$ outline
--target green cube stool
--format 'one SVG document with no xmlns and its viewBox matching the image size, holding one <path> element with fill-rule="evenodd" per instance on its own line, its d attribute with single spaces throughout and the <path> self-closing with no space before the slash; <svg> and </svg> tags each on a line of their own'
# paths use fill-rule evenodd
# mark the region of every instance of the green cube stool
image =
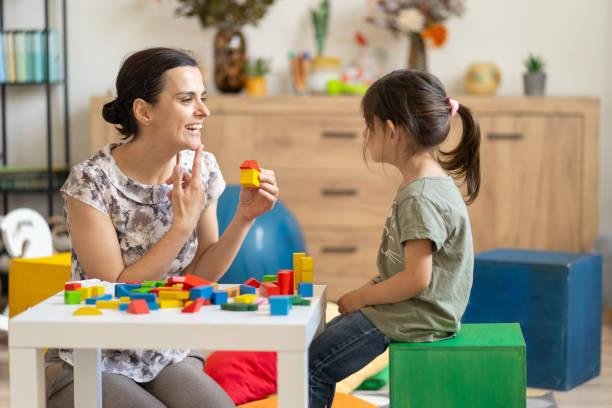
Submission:
<svg viewBox="0 0 612 408">
<path fill-rule="evenodd" d="M 464 324 L 458 334 L 452 339 L 429 343 L 391 343 L 390 348 L 390 390 L 391 408 L 442 408 L 461 407 L 480 408 L 501 407 L 510 408 L 526 406 L 526 374 L 525 345 L 519 323 L 505 323 L 503 324 Z"/>
</svg>

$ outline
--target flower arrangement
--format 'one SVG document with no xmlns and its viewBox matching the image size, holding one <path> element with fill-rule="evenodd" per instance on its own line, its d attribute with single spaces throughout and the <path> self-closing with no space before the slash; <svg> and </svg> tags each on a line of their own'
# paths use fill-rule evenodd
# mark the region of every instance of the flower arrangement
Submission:
<svg viewBox="0 0 612 408">
<path fill-rule="evenodd" d="M 228 27 L 239 28 L 245 25 L 250 24 L 256 25 L 266 13 L 268 8 L 274 3 L 274 0 L 177 0 L 180 4 L 175 10 L 176 15 L 182 17 L 197 17 L 204 28 L 211 27 Z"/>
<path fill-rule="evenodd" d="M 465 9 L 464 4 L 466 0 L 369 0 L 370 4 L 366 21 L 381 27 L 387 28 L 396 36 L 403 34 L 408 35 L 411 40 L 411 54 L 418 51 L 423 55 L 411 55 L 409 64 L 410 68 L 426 69 L 424 45 L 425 40 L 430 46 L 439 47 L 444 45 L 447 39 L 447 30 L 444 23 L 450 16 L 461 16 Z M 418 47 L 424 48 L 420 51 Z"/>
</svg>

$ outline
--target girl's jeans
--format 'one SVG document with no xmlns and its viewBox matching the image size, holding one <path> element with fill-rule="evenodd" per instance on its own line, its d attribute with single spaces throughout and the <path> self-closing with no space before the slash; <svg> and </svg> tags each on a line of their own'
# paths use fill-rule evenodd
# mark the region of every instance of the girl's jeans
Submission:
<svg viewBox="0 0 612 408">
<path fill-rule="evenodd" d="M 309 349 L 309 365 L 310 369 L 309 388 L 309 408 L 331 408 L 334 396 L 336 383 L 340 381 L 362 368 L 387 349 L 391 341 L 359 310 L 349 315 L 336 317 L 328 324 L 325 331 L 313 341 Z"/>
</svg>

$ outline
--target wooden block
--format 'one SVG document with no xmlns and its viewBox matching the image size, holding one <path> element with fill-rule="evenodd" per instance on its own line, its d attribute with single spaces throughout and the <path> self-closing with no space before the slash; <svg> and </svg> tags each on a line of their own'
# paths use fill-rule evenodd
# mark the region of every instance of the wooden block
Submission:
<svg viewBox="0 0 612 408">
<path fill-rule="evenodd" d="M 64 290 L 67 291 L 74 291 L 80 288 L 81 288 L 81 283 L 75 282 L 71 282 L 73 283 L 66 283 L 64 286 Z"/>
<path fill-rule="evenodd" d="M 263 282 L 273 282 L 277 280 L 277 275 L 273 274 L 267 274 L 262 277 Z"/>
<path fill-rule="evenodd" d="M 73 290 L 75 291 L 65 291 L 64 294 L 64 303 L 67 304 L 80 304 L 81 302 L 81 292 L 77 290 Z"/>
<path fill-rule="evenodd" d="M 302 252 L 297 252 L 293 253 L 293 260 L 294 282 L 294 288 L 297 288 L 297 284 L 302 281 L 301 280 L 301 258 L 306 256 L 306 253 Z"/>
<path fill-rule="evenodd" d="M 214 290 L 213 292 L 212 299 L 212 303 L 216 305 L 224 304 L 228 302 L 228 293 L 224 291 L 218 290 Z"/>
<path fill-rule="evenodd" d="M 182 309 L 182 313 L 194 313 L 199 311 L 203 305 L 204 304 L 204 300 L 201 296 L 195 300 L 190 302 Z"/>
<path fill-rule="evenodd" d="M 110 294 L 103 294 L 103 295 L 95 297 L 93 297 L 85 299 L 85 303 L 89 305 L 96 305 L 98 301 L 107 301 L 112 299 L 112 295 Z"/>
<path fill-rule="evenodd" d="M 300 282 L 298 288 L 298 292 L 300 296 L 305 297 L 313 297 L 313 286 L 312 282 Z"/>
<path fill-rule="evenodd" d="M 259 171 L 252 169 L 241 169 L 240 172 L 240 178 L 239 180 L 241 185 L 248 188 L 259 188 L 260 184 L 259 175 Z"/>
<path fill-rule="evenodd" d="M 225 288 L 228 294 L 228 297 L 233 298 L 231 297 L 236 297 L 240 295 L 240 287 L 238 286 L 231 286 L 233 287 Z"/>
<path fill-rule="evenodd" d="M 104 286 L 92 286 L 92 295 L 93 297 L 97 297 L 101 296 L 105 294 L 105 290 Z"/>
<path fill-rule="evenodd" d="M 269 296 L 270 310 L 270 314 L 274 316 L 279 316 L 288 315 L 291 308 L 291 297 L 284 295 L 282 296 Z"/>
<path fill-rule="evenodd" d="M 244 284 L 240 285 L 240 293 L 241 295 L 246 294 L 256 294 L 257 292 L 257 287 L 256 287 L 249 285 Z"/>
<path fill-rule="evenodd" d="M 127 307 L 127 313 L 134 314 L 148 314 L 149 312 L 149 306 L 147 302 L 143 299 L 135 299 L 137 300 L 132 300 Z"/>
<path fill-rule="evenodd" d="M 211 284 L 211 282 L 207 280 L 196 275 L 191 274 L 187 274 L 185 277 L 182 288 L 185 290 L 188 290 L 194 287 L 202 286 L 206 286 Z"/>
<path fill-rule="evenodd" d="M 158 294 L 158 299 L 161 300 L 185 300 L 189 299 L 190 293 L 189 291 L 160 291 Z"/>
<path fill-rule="evenodd" d="M 248 280 L 244 282 L 244 285 L 252 286 L 253 287 L 258 288 L 260 287 L 260 283 L 257 279 L 253 278 L 249 278 Z"/>
<path fill-rule="evenodd" d="M 181 300 L 159 300 L 159 301 L 160 308 L 181 308 L 184 306 L 184 302 Z"/>
<path fill-rule="evenodd" d="M 119 308 L 119 303 L 121 303 L 117 300 L 98 300 L 95 304 L 96 308 L 103 309 L 114 309 L 118 310 Z"/>
<path fill-rule="evenodd" d="M 233 303 L 226 303 L 221 305 L 221 309 L 223 310 L 232 311 L 257 311 L 258 309 L 258 305 L 256 304 Z"/>
<path fill-rule="evenodd" d="M 292 295 L 294 291 L 293 282 L 293 270 L 281 270 L 277 272 L 278 281 L 278 285 L 280 289 L 280 295 Z"/>
<path fill-rule="evenodd" d="M 314 278 L 313 275 L 313 271 L 309 270 L 303 270 L 302 273 L 302 278 L 301 282 L 309 283 L 313 283 Z"/>
<path fill-rule="evenodd" d="M 91 288 L 92 287 L 82 287 L 76 290 L 81 293 L 81 299 L 87 299 L 93 297 L 93 292 Z"/>
<path fill-rule="evenodd" d="M 95 307 L 88 306 L 84 306 L 77 309 L 73 312 L 73 315 L 78 316 L 84 316 L 101 315 L 104 313 L 99 309 Z"/>
<path fill-rule="evenodd" d="M 275 284 L 271 282 L 263 282 L 260 287 L 260 292 L 261 296 L 266 297 L 267 297 L 275 295 L 280 295 L 280 288 Z"/>
<path fill-rule="evenodd" d="M 301 271 L 313 271 L 314 269 L 314 261 L 312 257 L 305 256 L 300 259 L 300 267 Z"/>
<path fill-rule="evenodd" d="M 255 302 L 258 298 L 259 297 L 255 294 L 245 294 L 237 296 L 234 299 L 234 303 L 243 303 L 250 304 L 255 303 Z"/>
</svg>

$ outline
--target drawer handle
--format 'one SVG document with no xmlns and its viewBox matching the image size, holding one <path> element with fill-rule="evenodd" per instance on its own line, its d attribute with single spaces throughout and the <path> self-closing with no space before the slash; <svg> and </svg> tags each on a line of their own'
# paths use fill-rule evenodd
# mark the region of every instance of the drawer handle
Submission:
<svg viewBox="0 0 612 408">
<path fill-rule="evenodd" d="M 524 137 L 522 133 L 501 133 L 491 132 L 487 134 L 487 138 L 491 140 L 520 140 Z"/>
<path fill-rule="evenodd" d="M 322 132 L 322 136 L 323 138 L 332 139 L 352 139 L 357 138 L 357 133 L 355 132 L 330 131 L 324 131 Z"/>
<path fill-rule="evenodd" d="M 353 253 L 357 252 L 358 247 L 356 246 L 323 246 L 320 250 L 324 253 L 339 253 L 346 254 Z"/>
<path fill-rule="evenodd" d="M 321 195 L 329 197 L 330 196 L 356 196 L 358 192 L 358 190 L 354 188 L 324 188 L 322 189 L 321 190 Z"/>
</svg>

